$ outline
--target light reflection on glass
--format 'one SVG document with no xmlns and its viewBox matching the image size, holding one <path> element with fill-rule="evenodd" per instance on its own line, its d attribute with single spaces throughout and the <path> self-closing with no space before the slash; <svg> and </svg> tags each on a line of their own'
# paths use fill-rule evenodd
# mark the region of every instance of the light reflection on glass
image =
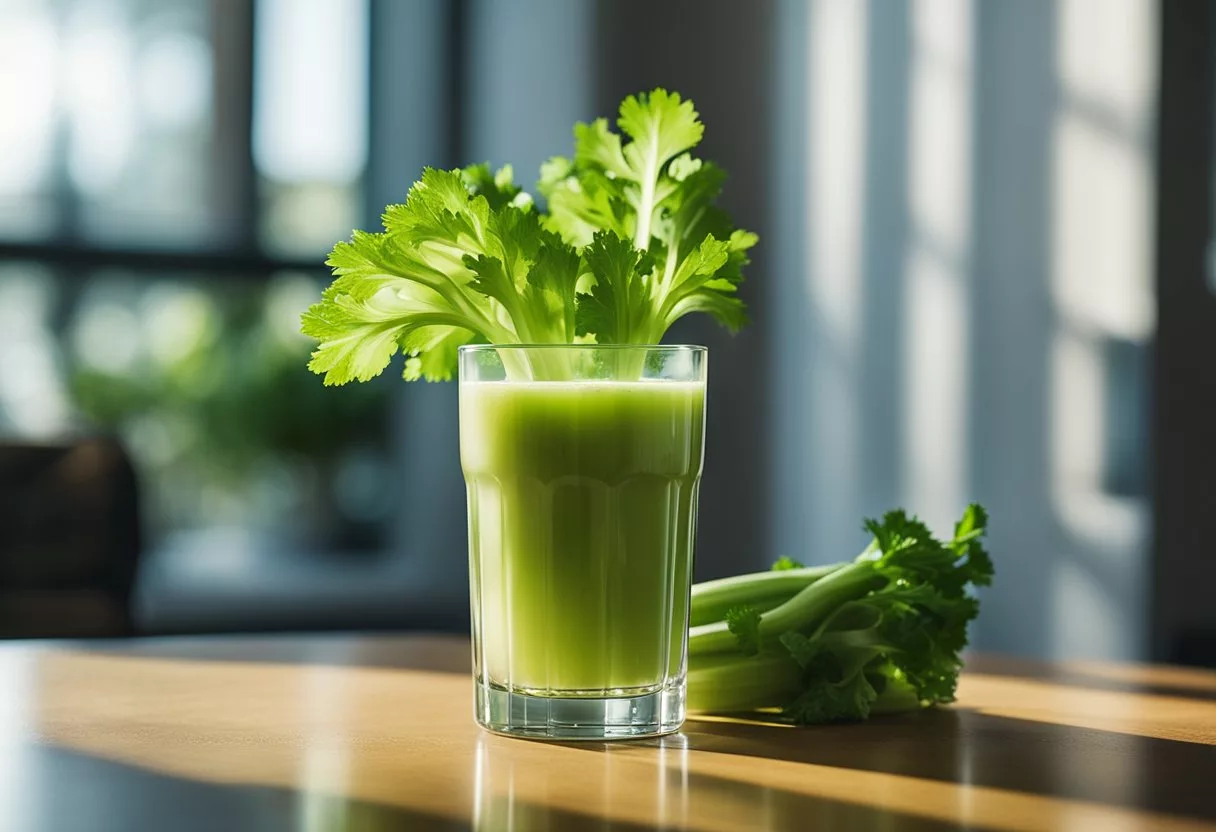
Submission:
<svg viewBox="0 0 1216 832">
<path fill-rule="evenodd" d="M 484 735 L 478 735 L 474 774 L 475 798 L 473 814 L 473 829 L 477 832 L 488 832 L 501 830 L 512 832 L 517 829 L 524 830 L 523 819 L 517 816 L 515 801 L 514 765 L 510 755 L 494 745 L 494 741 Z M 532 777 L 537 778 L 544 777 L 543 770 L 538 770 Z"/>
<path fill-rule="evenodd" d="M 554 744 L 518 741 L 482 734 L 478 737 L 473 773 L 474 790 L 473 828 L 477 830 L 526 830 L 556 828 L 615 828 L 618 823 L 629 829 L 638 823 L 656 823 L 664 828 L 684 828 L 690 820 L 690 780 L 687 738 L 678 734 L 652 740 L 623 743 Z M 735 798 L 704 791 L 702 811 L 711 806 L 737 808 Z M 565 761 L 555 762 L 554 755 L 561 755 Z"/>
<path fill-rule="evenodd" d="M 340 669 L 328 667 L 312 667 L 306 671 L 303 686 L 303 719 L 308 728 L 308 745 L 303 751 L 297 781 L 300 785 L 297 832 L 318 832 L 322 830 L 345 829 L 351 813 L 350 803 L 333 795 L 349 794 L 350 784 L 350 761 L 348 708 L 350 701 L 345 692 L 344 674 Z"/>
<path fill-rule="evenodd" d="M 680 733 L 658 739 L 658 764 L 663 773 L 659 780 L 659 813 L 661 817 L 681 828 L 687 825 L 689 820 L 689 750 L 687 737 Z M 674 779 L 675 785 L 669 785 Z"/>
</svg>

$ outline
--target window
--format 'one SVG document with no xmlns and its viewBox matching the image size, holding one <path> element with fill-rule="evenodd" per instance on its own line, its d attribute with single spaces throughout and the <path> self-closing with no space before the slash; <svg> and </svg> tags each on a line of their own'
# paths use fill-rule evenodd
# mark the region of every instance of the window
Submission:
<svg viewBox="0 0 1216 832">
<path fill-rule="evenodd" d="M 381 545 L 391 469 L 386 459 L 388 384 L 372 384 L 334 396 L 304 369 L 310 343 L 297 334 L 299 315 L 327 278 L 321 261 L 330 244 L 360 223 L 367 152 L 368 1 L 341 0 L 16 0 L 0 9 L 0 193 L 0 323 L 6 335 L 6 371 L 0 375 L 0 434 L 38 441 L 74 432 L 113 431 L 125 438 L 144 483 L 144 510 L 153 545 L 176 530 L 218 524 L 266 529 L 306 546 L 357 549 Z"/>
</svg>

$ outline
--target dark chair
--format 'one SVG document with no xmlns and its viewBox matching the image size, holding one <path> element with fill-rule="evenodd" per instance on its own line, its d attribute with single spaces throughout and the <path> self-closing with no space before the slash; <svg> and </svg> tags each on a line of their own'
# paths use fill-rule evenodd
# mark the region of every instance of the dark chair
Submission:
<svg viewBox="0 0 1216 832">
<path fill-rule="evenodd" d="M 0 444 L 0 638 L 107 637 L 128 635 L 132 632 L 131 596 L 140 550 L 140 533 L 136 475 L 120 444 L 108 439 L 87 439 L 66 445 Z"/>
</svg>

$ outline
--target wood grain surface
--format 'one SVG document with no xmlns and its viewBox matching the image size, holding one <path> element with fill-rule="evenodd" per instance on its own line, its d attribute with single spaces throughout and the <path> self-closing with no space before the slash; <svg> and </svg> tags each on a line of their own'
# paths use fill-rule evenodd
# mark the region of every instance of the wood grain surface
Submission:
<svg viewBox="0 0 1216 832">
<path fill-rule="evenodd" d="M 82 645 L 28 643 L 0 647 L 0 830 L 331 830 L 456 829 L 514 830 L 688 828 L 702 830 L 805 829 L 1216 829 L 1216 672 L 1092 664 L 1051 665 L 986 657 L 973 659 L 953 707 L 859 724 L 802 729 L 723 719 L 691 719 L 678 735 L 656 740 L 562 745 L 502 738 L 482 732 L 472 721 L 467 641 L 444 637 L 291 637 L 167 639 Z"/>
</svg>

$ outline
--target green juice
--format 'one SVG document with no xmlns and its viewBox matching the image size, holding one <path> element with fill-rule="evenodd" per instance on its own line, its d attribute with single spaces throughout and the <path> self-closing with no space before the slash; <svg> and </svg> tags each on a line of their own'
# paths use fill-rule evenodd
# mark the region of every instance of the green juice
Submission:
<svg viewBox="0 0 1216 832">
<path fill-rule="evenodd" d="M 654 691 L 682 675 L 697 497 L 703 457 L 704 383 L 663 381 L 471 382 L 460 384 L 461 460 L 467 485 L 476 672 L 485 683 L 513 691 L 548 696 L 597 696 Z"/>
</svg>

